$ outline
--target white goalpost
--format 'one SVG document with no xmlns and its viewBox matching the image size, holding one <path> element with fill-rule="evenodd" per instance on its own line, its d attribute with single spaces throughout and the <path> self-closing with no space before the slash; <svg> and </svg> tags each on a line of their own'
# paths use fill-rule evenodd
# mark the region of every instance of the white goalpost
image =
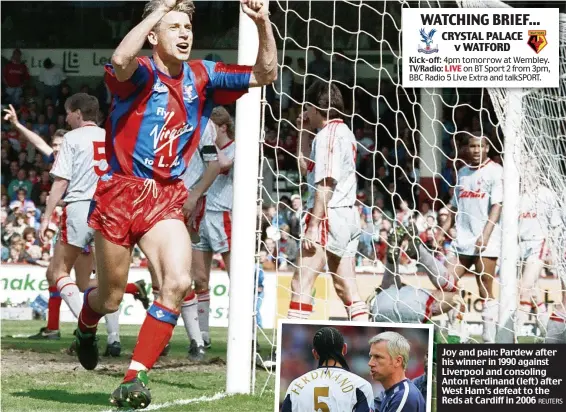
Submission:
<svg viewBox="0 0 566 412">
<path fill-rule="evenodd" d="M 227 393 L 265 392 L 273 381 L 272 354 L 276 339 L 276 330 L 263 330 L 254 325 L 255 308 L 253 302 L 255 265 L 260 263 L 276 287 L 262 305 L 275 307 L 276 320 L 286 318 L 289 306 L 291 276 L 298 262 L 291 257 L 290 243 L 298 245 L 304 204 L 296 208 L 307 192 L 307 182 L 299 175 L 296 155 L 297 133 L 294 120 L 302 110 L 308 85 L 315 78 L 337 84 L 342 91 L 345 107 L 344 120 L 356 135 L 359 208 L 362 216 L 371 215 L 362 225 L 363 232 L 356 260 L 357 284 L 364 300 L 380 284 L 385 270 L 382 234 L 401 222 L 415 222 L 423 239 L 436 230 L 454 189 L 456 172 L 462 165 L 463 138 L 479 130 L 488 137 L 492 148 L 490 154 L 504 168 L 504 199 L 501 223 L 504 235 L 498 273 L 493 280 L 499 313 L 496 342 L 513 343 L 522 332 L 514 328 L 518 306 L 520 264 L 518 211 L 525 171 L 522 162 L 526 155 L 534 161 L 537 172 L 534 180 L 557 195 L 557 207 L 566 210 L 566 23 L 561 15 L 560 68 L 562 77 L 559 89 L 406 89 L 401 86 L 401 8 L 406 7 L 441 7 L 438 1 L 353 1 L 348 0 L 291 2 L 272 0 L 272 23 L 278 44 L 279 60 L 278 81 L 264 91 L 263 99 L 256 89 L 238 102 L 236 122 L 237 149 L 235 167 L 234 222 L 231 269 L 227 386 Z M 566 276 L 565 235 L 552 233 L 551 256 L 536 291 L 550 309 L 561 300 L 560 276 Z M 312 290 L 313 320 L 345 319 L 346 312 L 332 285 L 331 276 L 322 272 Z M 472 342 L 481 342 L 482 326 L 480 292 L 473 275 L 461 278 L 460 286 L 467 309 L 464 318 L 469 325 Z M 256 44 L 248 43 L 255 30 L 253 24 L 240 16 L 239 63 L 254 64 Z M 400 266 L 403 282 L 416 287 L 435 288 L 419 266 L 407 259 Z M 497 0 L 456 0 L 446 7 L 511 7 Z M 455 256 L 448 243 L 434 246 L 439 263 L 449 261 Z M 448 317 L 444 315 L 432 319 L 436 330 L 450 333 Z M 262 347 L 257 356 L 252 344 L 259 335 L 270 342 L 271 348 Z M 534 341 L 540 332 L 534 322 L 528 321 L 528 341 Z M 256 378 L 261 375 L 266 379 L 256 386 Z M 286 377 L 282 369 L 282 388 Z"/>
<path fill-rule="evenodd" d="M 256 237 L 255 229 L 257 220 L 258 172 L 261 111 L 261 88 L 251 88 L 248 93 L 237 101 L 235 123 L 236 147 L 234 171 L 233 228 L 234 237 L 231 245 L 230 262 L 231 271 L 230 276 L 229 323 L 227 353 L 226 391 L 230 394 L 249 394 L 252 390 L 252 339 L 254 332 L 254 285 Z M 240 9 L 239 22 L 238 64 L 254 66 L 259 43 L 256 25 Z"/>
</svg>

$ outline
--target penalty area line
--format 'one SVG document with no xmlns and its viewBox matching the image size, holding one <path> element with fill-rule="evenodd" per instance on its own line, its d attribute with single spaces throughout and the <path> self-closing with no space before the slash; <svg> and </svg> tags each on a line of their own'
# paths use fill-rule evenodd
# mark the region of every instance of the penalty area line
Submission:
<svg viewBox="0 0 566 412">
<path fill-rule="evenodd" d="M 160 404 L 150 404 L 147 408 L 143 409 L 145 411 L 158 410 L 170 407 L 177 406 L 207 402 L 212 402 L 230 396 L 225 393 L 217 393 L 212 396 L 202 396 L 198 398 L 188 399 L 183 399 L 172 401 L 167 402 Z M 122 408 L 117 409 L 112 409 L 104 410 L 104 412 L 126 411 Z"/>
</svg>

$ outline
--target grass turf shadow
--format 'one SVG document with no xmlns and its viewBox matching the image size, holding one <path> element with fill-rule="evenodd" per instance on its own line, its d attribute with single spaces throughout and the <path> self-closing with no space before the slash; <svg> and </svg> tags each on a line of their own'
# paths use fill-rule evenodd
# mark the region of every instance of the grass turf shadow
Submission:
<svg viewBox="0 0 566 412">
<path fill-rule="evenodd" d="M 99 392 L 91 393 L 75 393 L 57 389 L 33 389 L 26 392 L 12 392 L 11 395 L 16 398 L 30 398 L 48 401 L 52 401 L 70 404 L 81 404 L 83 405 L 88 404 L 106 406 L 110 406 L 109 398 L 111 394 Z"/>
</svg>

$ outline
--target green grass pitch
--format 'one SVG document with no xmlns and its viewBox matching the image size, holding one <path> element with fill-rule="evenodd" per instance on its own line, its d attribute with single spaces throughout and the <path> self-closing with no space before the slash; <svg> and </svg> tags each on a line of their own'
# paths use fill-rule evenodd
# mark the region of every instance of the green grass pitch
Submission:
<svg viewBox="0 0 566 412">
<path fill-rule="evenodd" d="M 121 326 L 122 356 L 118 358 L 103 357 L 95 371 L 85 371 L 73 356 L 67 355 L 66 350 L 71 343 L 74 324 L 64 323 L 61 330 L 62 340 L 34 341 L 14 336 L 35 334 L 44 323 L 39 321 L 2 321 L 1 410 L 7 412 L 55 412 L 128 410 L 112 408 L 109 402 L 109 395 L 120 383 L 131 356 L 139 326 Z M 149 375 L 149 384 L 152 394 L 152 404 L 145 410 L 217 412 L 273 411 L 275 378 L 263 370 L 256 372 L 256 396 L 239 395 L 222 397 L 225 390 L 227 328 L 213 328 L 211 332 L 213 347 L 208 353 L 208 361 L 204 364 L 193 364 L 187 358 L 187 339 L 183 326 L 176 328 L 171 344 L 172 348 L 168 356 L 159 361 Z M 99 336 L 99 347 L 102 355 L 106 344 L 105 327 L 101 325 Z M 261 352 L 265 359 L 271 349 L 268 342 L 260 339 Z M 209 400 L 216 395 L 217 400 Z"/>
</svg>

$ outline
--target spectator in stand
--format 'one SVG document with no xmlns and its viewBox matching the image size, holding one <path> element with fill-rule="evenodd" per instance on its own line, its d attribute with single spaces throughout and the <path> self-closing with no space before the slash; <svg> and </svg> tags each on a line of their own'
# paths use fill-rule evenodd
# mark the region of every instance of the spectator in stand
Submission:
<svg viewBox="0 0 566 412">
<path fill-rule="evenodd" d="M 15 211 L 13 215 L 14 219 L 14 230 L 18 235 L 22 236 L 24 231 L 28 226 L 27 227 L 26 217 L 25 213 L 22 211 Z"/>
<path fill-rule="evenodd" d="M 296 260 L 298 253 L 298 249 L 297 240 L 293 239 L 290 235 L 290 225 L 285 224 L 280 227 L 280 235 L 281 237 L 278 242 L 279 246 L 279 256 L 285 259 L 290 264 L 294 264 Z"/>
<path fill-rule="evenodd" d="M 387 255 L 388 245 L 387 241 L 388 233 L 384 228 L 379 231 L 379 235 L 376 240 L 374 237 L 375 259 L 385 264 Z"/>
<path fill-rule="evenodd" d="M 47 136 L 49 133 L 49 125 L 47 124 L 47 120 L 45 116 L 45 114 L 41 113 L 37 118 L 37 123 L 34 124 L 32 130 L 36 133 L 41 136 Z"/>
<path fill-rule="evenodd" d="M 46 115 L 46 120 L 47 122 L 50 126 L 56 124 L 57 120 L 57 114 L 55 110 L 55 105 L 51 104 L 46 107 L 45 113 Z"/>
<path fill-rule="evenodd" d="M 268 258 L 268 253 L 265 249 L 261 249 L 260 251 L 260 255 L 259 259 L 260 263 L 261 264 L 263 269 L 267 271 L 275 271 L 276 269 L 276 265 L 274 261 Z"/>
<path fill-rule="evenodd" d="M 301 234 L 301 229 L 300 225 L 302 210 L 302 199 L 297 193 L 291 196 L 291 210 L 288 211 L 287 217 L 287 221 L 290 229 L 289 233 L 294 239 L 299 239 Z"/>
<path fill-rule="evenodd" d="M 11 61 L 4 66 L 2 76 L 2 80 L 6 87 L 5 92 L 7 96 L 7 102 L 17 105 L 20 105 L 20 99 L 23 95 L 23 90 L 30 78 L 29 72 L 26 64 L 21 61 L 22 54 L 20 49 L 15 49 L 12 54 Z"/>
<path fill-rule="evenodd" d="M 330 68 L 329 61 L 325 59 L 324 54 L 321 50 L 315 48 L 311 50 L 315 58 L 310 62 L 308 63 L 307 70 L 309 76 L 307 78 L 307 88 L 316 79 L 315 75 L 316 76 L 325 80 L 329 80 L 329 72 Z"/>
<path fill-rule="evenodd" d="M 269 237 L 265 241 L 265 248 L 268 253 L 267 260 L 275 263 L 275 268 L 282 270 L 287 270 L 287 262 L 284 257 L 280 254 L 277 246 L 276 241 Z"/>
<path fill-rule="evenodd" d="M 372 238 L 373 240 L 373 225 L 368 223 L 365 218 L 360 218 L 361 230 L 358 247 L 358 251 L 359 255 L 356 260 L 359 261 L 364 258 L 373 259 L 374 254 L 373 245 Z"/>
<path fill-rule="evenodd" d="M 16 198 L 12 201 L 11 201 L 9 206 L 10 210 L 14 211 L 14 212 L 18 211 L 22 211 L 26 208 L 30 207 L 35 206 L 34 202 L 28 197 L 27 190 L 25 187 L 20 187 L 17 191 Z"/>
<path fill-rule="evenodd" d="M 30 248 L 34 245 L 38 245 L 39 243 L 37 239 L 36 238 L 36 230 L 32 227 L 26 227 L 23 232 L 22 235 L 23 239 L 25 243 L 25 248 L 26 250 Z"/>
<path fill-rule="evenodd" d="M 39 76 L 39 80 L 43 85 L 44 95 L 52 100 L 52 102 L 56 102 L 59 97 L 59 92 L 62 84 L 67 78 L 62 69 L 58 66 L 54 65 L 51 59 L 49 57 L 44 61 L 43 68 L 41 71 Z"/>
<path fill-rule="evenodd" d="M 41 213 L 35 206 L 30 204 L 24 207 L 24 212 L 26 216 L 26 221 L 27 225 L 31 227 L 35 230 L 39 229 L 40 225 Z"/>
<path fill-rule="evenodd" d="M 56 114 L 65 115 L 66 115 L 65 103 L 67 99 L 71 96 L 71 91 L 70 87 L 66 84 L 62 84 L 59 98 L 56 103 L 57 107 L 57 111 Z M 56 123 L 57 121 L 57 117 L 53 122 L 49 120 L 49 123 Z"/>
<path fill-rule="evenodd" d="M 16 233 L 12 237 L 9 250 L 9 256 L 6 263 L 22 263 L 24 260 L 24 242 L 21 235 Z"/>
<path fill-rule="evenodd" d="M 9 221 L 5 221 L 7 222 L 2 226 L 1 237 L 1 242 L 3 247 L 9 248 L 11 244 L 12 238 L 17 234 L 15 230 L 15 226 L 13 222 Z"/>
<path fill-rule="evenodd" d="M 291 105 L 291 97 L 293 88 L 294 78 L 293 72 L 291 70 L 291 66 L 294 60 L 289 56 L 285 56 L 283 64 L 283 68 L 281 72 L 281 76 L 273 85 L 275 90 L 276 96 L 280 96 L 275 101 L 278 102 L 280 109 L 284 112 L 282 116 L 287 117 L 288 113 L 287 112 Z"/>
</svg>

